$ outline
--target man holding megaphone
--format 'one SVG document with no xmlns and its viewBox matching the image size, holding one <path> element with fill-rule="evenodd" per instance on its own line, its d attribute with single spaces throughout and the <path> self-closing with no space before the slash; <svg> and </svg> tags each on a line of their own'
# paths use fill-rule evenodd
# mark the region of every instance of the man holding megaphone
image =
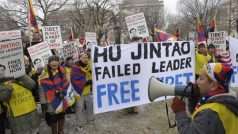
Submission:
<svg viewBox="0 0 238 134">
<path fill-rule="evenodd" d="M 177 127 L 180 134 L 234 134 L 238 133 L 238 99 L 234 96 L 229 93 L 229 85 L 233 71 L 230 65 L 219 63 L 212 63 L 204 66 L 201 70 L 197 82 L 197 86 L 200 92 L 200 99 L 197 104 L 195 110 L 192 114 L 192 119 L 188 118 L 188 117 L 185 111 L 186 103 L 176 97 L 174 99 L 171 107 L 173 111 L 176 115 Z"/>
</svg>

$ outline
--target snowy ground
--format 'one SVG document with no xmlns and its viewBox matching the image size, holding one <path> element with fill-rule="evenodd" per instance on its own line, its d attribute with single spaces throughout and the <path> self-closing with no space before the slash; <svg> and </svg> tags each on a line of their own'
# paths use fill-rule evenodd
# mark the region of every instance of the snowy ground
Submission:
<svg viewBox="0 0 238 134">
<path fill-rule="evenodd" d="M 75 118 L 74 114 L 66 115 L 65 134 L 178 134 L 177 129 L 175 128 L 169 128 L 165 109 L 165 105 L 164 102 L 156 102 L 156 103 L 139 106 L 139 114 L 135 114 L 123 115 L 121 111 L 116 111 L 99 114 L 95 115 L 95 121 L 88 124 L 86 124 L 84 128 L 80 130 L 75 126 Z M 50 129 L 45 123 L 44 119 L 42 117 L 42 122 L 40 126 L 40 134 L 51 134 L 51 130 Z M 174 114 L 170 111 L 170 118 L 174 119 Z M 174 124 L 174 120 L 172 122 Z"/>
</svg>

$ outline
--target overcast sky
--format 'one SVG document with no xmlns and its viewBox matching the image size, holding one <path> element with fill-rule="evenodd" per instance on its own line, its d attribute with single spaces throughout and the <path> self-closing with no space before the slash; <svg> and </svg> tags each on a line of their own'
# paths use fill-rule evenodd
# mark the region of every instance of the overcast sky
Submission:
<svg viewBox="0 0 238 134">
<path fill-rule="evenodd" d="M 178 0 L 164 0 L 165 9 L 169 11 L 171 13 L 176 14 L 176 5 Z"/>
</svg>

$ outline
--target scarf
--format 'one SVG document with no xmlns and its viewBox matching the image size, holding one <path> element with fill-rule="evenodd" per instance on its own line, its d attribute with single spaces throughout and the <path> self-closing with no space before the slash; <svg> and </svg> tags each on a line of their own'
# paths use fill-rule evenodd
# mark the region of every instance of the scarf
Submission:
<svg viewBox="0 0 238 134">
<path fill-rule="evenodd" d="M 81 63 L 82 64 L 80 61 L 79 63 L 74 65 L 71 69 L 71 74 L 70 79 L 73 87 L 77 94 L 77 95 L 81 96 L 83 92 L 84 87 L 86 83 L 86 74 L 83 70 L 82 67 Z"/>
<path fill-rule="evenodd" d="M 226 93 L 225 89 L 224 88 L 220 88 L 222 89 L 214 90 L 210 91 L 209 93 L 205 95 L 199 100 L 197 106 L 196 104 L 195 110 L 199 108 L 201 106 L 206 103 L 207 100 L 211 97 L 219 94 Z"/>
<path fill-rule="evenodd" d="M 55 71 L 53 74 L 53 81 L 48 77 L 43 78 L 40 82 L 47 100 L 51 105 L 55 112 L 55 113 L 59 113 L 67 108 L 67 101 L 65 99 L 66 94 L 67 96 L 67 91 L 69 88 L 69 81 L 67 79 L 64 71 L 61 72 L 64 74 L 59 74 L 58 71 Z M 63 79 L 59 76 L 62 75 L 63 75 Z"/>
</svg>

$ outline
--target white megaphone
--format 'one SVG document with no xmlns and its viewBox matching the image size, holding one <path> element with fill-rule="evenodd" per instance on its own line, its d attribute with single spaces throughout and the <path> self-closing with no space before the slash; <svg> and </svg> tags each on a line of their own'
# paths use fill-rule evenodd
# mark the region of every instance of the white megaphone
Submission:
<svg viewBox="0 0 238 134">
<path fill-rule="evenodd" d="M 194 93 L 193 87 L 192 85 L 176 86 L 165 84 L 159 80 L 158 81 L 155 77 L 151 77 L 149 81 L 148 93 L 149 99 L 152 102 L 159 97 L 166 96 L 181 96 L 190 97 L 194 94 L 193 91 Z"/>
</svg>

